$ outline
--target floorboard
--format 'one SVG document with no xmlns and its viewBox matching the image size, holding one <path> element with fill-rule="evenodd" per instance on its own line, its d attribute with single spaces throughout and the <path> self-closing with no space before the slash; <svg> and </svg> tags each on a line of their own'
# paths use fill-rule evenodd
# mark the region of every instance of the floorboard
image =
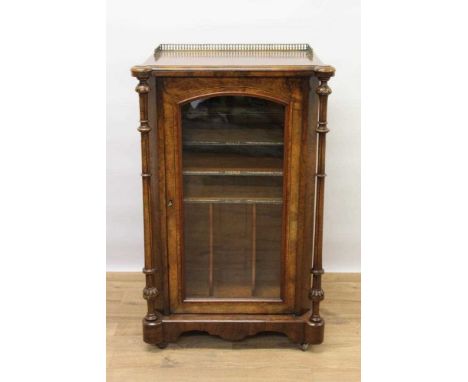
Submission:
<svg viewBox="0 0 468 382">
<path fill-rule="evenodd" d="M 177 343 L 171 344 L 164 350 L 145 344 L 142 340 L 141 318 L 145 315 L 145 302 L 141 296 L 144 285 L 144 275 L 139 273 L 107 273 L 107 380 L 111 382 L 169 381 L 174 382 L 248 381 L 283 382 L 291 381 L 338 382 L 344 381 L 351 382 L 360 381 L 360 273 L 335 273 L 325 274 L 323 278 L 323 287 L 325 291 L 325 299 L 321 305 L 321 312 L 326 321 L 325 342 L 320 345 L 310 346 L 305 353 L 281 334 L 261 334 L 239 342 L 231 342 L 203 334 L 187 334 L 182 336 Z"/>
</svg>

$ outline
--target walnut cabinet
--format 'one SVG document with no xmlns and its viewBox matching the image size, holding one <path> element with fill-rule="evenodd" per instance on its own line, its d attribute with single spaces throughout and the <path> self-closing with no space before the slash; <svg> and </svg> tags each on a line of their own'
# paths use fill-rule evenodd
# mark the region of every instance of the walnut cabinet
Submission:
<svg viewBox="0 0 468 382">
<path fill-rule="evenodd" d="M 321 64 L 308 44 L 186 44 L 160 45 L 146 63 L 132 68 L 132 73 L 139 81 L 136 90 L 139 95 L 144 217 L 145 287 L 142 295 L 147 301 L 147 313 L 143 320 L 143 337 L 145 342 L 163 347 L 188 331 L 202 331 L 229 340 L 239 340 L 263 331 L 283 333 L 302 346 L 321 343 L 324 337 L 324 321 L 318 310 L 324 295 L 321 285 L 322 269 L 322 239 L 325 169 L 325 139 L 327 131 L 327 100 L 331 91 L 327 83 L 334 74 L 334 67 Z"/>
</svg>

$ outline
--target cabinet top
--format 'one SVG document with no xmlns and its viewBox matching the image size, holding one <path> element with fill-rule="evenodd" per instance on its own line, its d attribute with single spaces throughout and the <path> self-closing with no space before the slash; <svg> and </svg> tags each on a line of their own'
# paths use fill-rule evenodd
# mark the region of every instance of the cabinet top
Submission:
<svg viewBox="0 0 468 382">
<path fill-rule="evenodd" d="M 270 72 L 286 72 L 302 74 L 306 72 L 312 74 L 320 74 L 329 77 L 334 75 L 335 69 L 331 66 L 322 64 L 308 44 L 161 44 L 155 50 L 154 54 L 142 65 L 133 67 L 131 73 L 135 76 L 151 72 L 156 76 L 183 75 L 196 72 Z"/>
</svg>

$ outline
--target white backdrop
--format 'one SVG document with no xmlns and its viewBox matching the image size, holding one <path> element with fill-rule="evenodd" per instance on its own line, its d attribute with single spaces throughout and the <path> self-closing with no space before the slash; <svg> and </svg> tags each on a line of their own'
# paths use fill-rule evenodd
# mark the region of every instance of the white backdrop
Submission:
<svg viewBox="0 0 468 382">
<path fill-rule="evenodd" d="M 331 131 L 327 136 L 327 170 L 325 204 L 324 245 L 324 267 L 326 271 L 345 272 L 360 272 L 360 0 L 337 1 L 317 0 L 259 1 L 213 1 L 161 2 L 145 0 L 108 0 L 107 22 L 107 271 L 140 271 L 143 263 L 143 243 L 140 147 L 140 136 L 136 129 L 138 125 L 138 99 L 134 89 L 137 81 L 130 76 L 130 67 L 142 63 L 159 43 L 256 43 L 308 42 L 324 63 L 336 66 L 336 75 L 329 83 L 334 93 L 329 97 L 329 127 Z"/>
</svg>

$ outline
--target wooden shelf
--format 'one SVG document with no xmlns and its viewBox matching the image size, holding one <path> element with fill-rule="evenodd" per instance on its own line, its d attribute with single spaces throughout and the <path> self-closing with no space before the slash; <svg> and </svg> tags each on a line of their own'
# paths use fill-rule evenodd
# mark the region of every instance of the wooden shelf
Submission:
<svg viewBox="0 0 468 382">
<path fill-rule="evenodd" d="M 245 204 L 282 204 L 282 179 L 275 177 L 269 179 L 252 177 L 232 177 L 206 176 L 194 177 L 190 176 L 185 178 L 184 185 L 184 201 L 188 203 L 212 203 Z"/>
<path fill-rule="evenodd" d="M 227 126 L 223 124 L 219 127 L 201 127 L 207 124 L 198 124 L 184 129 L 184 146 L 197 146 L 210 145 L 231 146 L 244 145 L 267 146 L 283 146 L 283 133 L 280 128 L 272 127 L 243 127 Z"/>
<path fill-rule="evenodd" d="M 282 198 L 251 198 L 243 197 L 245 198 L 223 197 L 184 197 L 184 202 L 189 203 L 194 203 L 217 204 L 283 204 Z"/>
<path fill-rule="evenodd" d="M 183 175 L 229 175 L 260 176 L 283 176 L 283 163 L 282 158 L 266 157 L 251 157 L 242 155 L 230 154 L 204 153 L 188 152 L 184 152 L 183 157 Z"/>
</svg>

